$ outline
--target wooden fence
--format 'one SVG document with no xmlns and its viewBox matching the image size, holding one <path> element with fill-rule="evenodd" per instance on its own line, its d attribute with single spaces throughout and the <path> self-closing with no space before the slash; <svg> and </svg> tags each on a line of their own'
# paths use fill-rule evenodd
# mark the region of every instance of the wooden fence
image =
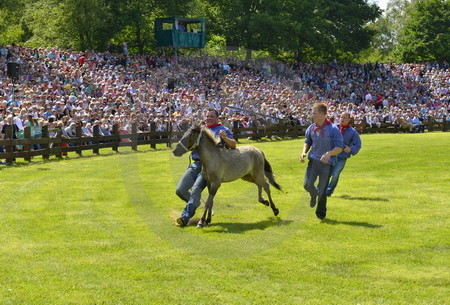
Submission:
<svg viewBox="0 0 450 305">
<path fill-rule="evenodd" d="M 365 122 L 361 122 L 357 123 L 352 122 L 352 126 L 361 134 L 366 133 L 390 133 L 409 132 L 409 130 L 393 124 L 391 123 L 381 123 L 380 126 L 368 126 Z M 430 132 L 435 131 L 444 131 L 444 132 L 448 130 L 448 126 L 447 117 L 445 116 L 442 118 L 438 118 L 428 117 L 426 121 L 422 122 L 423 130 L 427 129 L 426 130 Z"/>
<path fill-rule="evenodd" d="M 0 140 L 0 146 L 4 147 L 4 152 L 0 154 L 0 160 L 5 160 L 8 165 L 18 158 L 22 158 L 27 161 L 31 161 L 32 157 L 40 156 L 44 159 L 49 159 L 52 155 L 61 158 L 69 152 L 74 152 L 81 157 L 83 151 L 92 150 L 94 154 L 99 154 L 99 150 L 103 148 L 110 148 L 118 153 L 119 147 L 130 147 L 136 151 L 139 145 L 150 145 L 151 148 L 155 149 L 157 144 L 165 144 L 170 147 L 180 139 L 184 132 L 172 130 L 172 126 L 168 124 L 166 132 L 156 131 L 156 124 L 152 123 L 148 132 L 139 132 L 136 124 L 132 124 L 132 132 L 129 134 L 119 134 L 119 129 L 118 125 L 113 125 L 112 135 L 106 136 L 101 136 L 99 130 L 99 126 L 94 126 L 93 131 L 93 136 L 89 137 L 82 136 L 82 131 L 80 126 L 76 126 L 76 136 L 72 138 L 63 137 L 61 128 L 50 131 L 56 134 L 53 137 L 49 136 L 50 132 L 46 125 L 42 129 L 42 137 L 38 138 L 32 138 L 29 127 L 24 128 L 24 139 L 12 139 L 12 127 L 8 126 L 6 129 L 5 139 Z M 304 136 L 306 130 L 308 126 L 302 126 L 298 125 L 292 126 L 281 121 L 280 124 L 276 125 L 247 128 L 240 128 L 233 130 L 233 134 L 236 140 L 249 138 L 255 140 L 259 140 L 263 138 L 280 138 Z M 401 128 L 395 126 L 391 124 L 383 124 L 378 128 L 370 128 L 363 123 L 353 125 L 360 133 L 369 133 L 402 132 Z M 433 131 L 438 130 L 447 131 L 447 122 L 445 116 L 443 120 L 429 119 L 425 126 L 428 131 Z"/>
</svg>

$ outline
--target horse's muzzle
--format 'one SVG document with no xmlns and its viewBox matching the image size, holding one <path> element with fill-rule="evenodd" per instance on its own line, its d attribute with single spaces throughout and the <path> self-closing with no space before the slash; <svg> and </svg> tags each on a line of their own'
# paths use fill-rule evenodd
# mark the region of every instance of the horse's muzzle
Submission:
<svg viewBox="0 0 450 305">
<path fill-rule="evenodd" d="M 186 152 L 183 148 L 178 145 L 173 149 L 173 151 L 172 152 L 174 156 L 179 157 L 180 157 Z"/>
</svg>

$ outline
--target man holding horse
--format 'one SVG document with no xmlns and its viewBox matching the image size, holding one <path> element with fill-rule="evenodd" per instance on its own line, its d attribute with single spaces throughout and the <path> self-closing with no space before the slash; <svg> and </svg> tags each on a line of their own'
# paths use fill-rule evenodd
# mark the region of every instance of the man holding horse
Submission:
<svg viewBox="0 0 450 305">
<path fill-rule="evenodd" d="M 185 207 L 177 221 L 178 226 L 183 227 L 187 225 L 190 218 L 194 216 L 196 209 L 200 206 L 201 194 L 206 186 L 206 181 L 201 175 L 202 167 L 201 161 L 197 150 L 194 150 L 191 155 L 194 162 L 190 165 L 180 180 L 176 189 L 176 193 L 181 199 L 187 203 Z M 206 113 L 205 123 L 207 128 L 209 128 L 216 136 L 220 138 L 221 145 L 225 145 L 227 147 L 232 149 L 236 148 L 236 140 L 233 139 L 232 132 L 226 127 L 219 122 L 219 113 L 214 108 L 209 108 Z"/>
<path fill-rule="evenodd" d="M 305 176 L 304 185 L 305 190 L 309 192 L 311 197 L 310 202 L 311 208 L 315 207 L 317 202 L 316 215 L 320 220 L 326 218 L 326 205 L 327 201 L 326 190 L 329 180 L 332 166 L 336 164 L 336 155 L 342 152 L 343 142 L 343 138 L 338 128 L 327 119 L 327 105 L 324 103 L 316 103 L 312 108 L 312 118 L 314 123 L 307 128 L 305 135 L 305 141 L 300 160 L 303 164 L 309 150 L 308 158 L 309 160 Z M 319 178 L 318 187 L 315 186 L 316 179 Z"/>
</svg>

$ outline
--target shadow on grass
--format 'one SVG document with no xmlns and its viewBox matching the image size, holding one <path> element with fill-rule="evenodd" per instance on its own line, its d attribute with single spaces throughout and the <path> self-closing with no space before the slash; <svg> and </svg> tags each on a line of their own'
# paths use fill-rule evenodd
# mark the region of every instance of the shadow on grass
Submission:
<svg viewBox="0 0 450 305">
<path fill-rule="evenodd" d="M 375 229 L 377 228 L 381 228 L 382 226 L 383 225 L 378 225 L 372 224 L 365 222 L 344 221 L 341 221 L 325 218 L 327 219 L 324 219 L 320 222 L 323 223 L 333 225 L 346 225 L 363 227 Z"/>
<path fill-rule="evenodd" d="M 238 234 L 254 230 L 264 230 L 271 227 L 278 226 L 283 226 L 291 224 L 294 221 L 290 220 L 284 220 L 277 217 L 271 217 L 263 221 L 248 223 L 235 223 L 237 222 L 230 223 L 222 222 L 216 223 L 212 223 L 208 226 L 208 230 L 205 232 L 212 233 L 229 233 Z"/>
<path fill-rule="evenodd" d="M 336 198 L 338 198 L 347 200 L 351 200 L 368 201 L 379 201 L 388 202 L 389 200 L 389 199 L 378 197 L 355 197 L 347 195 L 342 195 L 340 196 L 336 196 Z"/>
</svg>

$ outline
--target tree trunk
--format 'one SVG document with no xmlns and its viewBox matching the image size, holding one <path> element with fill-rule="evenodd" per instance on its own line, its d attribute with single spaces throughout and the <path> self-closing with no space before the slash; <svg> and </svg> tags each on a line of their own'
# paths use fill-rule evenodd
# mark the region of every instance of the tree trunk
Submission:
<svg viewBox="0 0 450 305">
<path fill-rule="evenodd" d="M 246 50 L 246 61 L 251 61 L 252 57 L 252 49 L 248 48 Z"/>
<path fill-rule="evenodd" d="M 141 28 L 140 24 L 136 24 L 136 41 L 138 48 L 139 55 L 140 54 L 144 54 L 144 48 L 141 35 Z"/>
</svg>

